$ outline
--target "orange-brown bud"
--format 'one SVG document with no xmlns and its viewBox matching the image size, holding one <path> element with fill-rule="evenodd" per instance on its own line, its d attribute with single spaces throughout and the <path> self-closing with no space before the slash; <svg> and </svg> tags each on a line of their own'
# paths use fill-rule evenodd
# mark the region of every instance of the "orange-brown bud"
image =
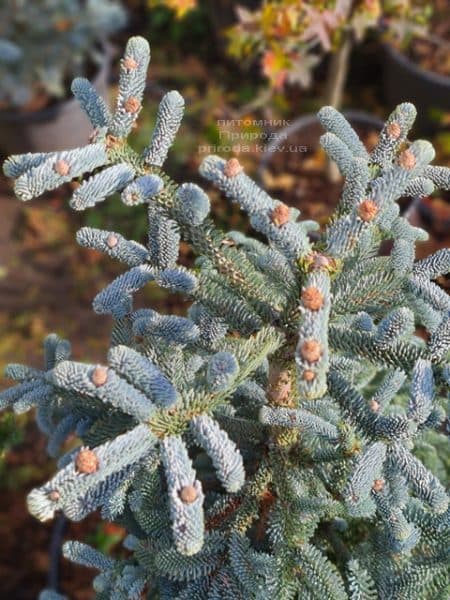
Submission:
<svg viewBox="0 0 450 600">
<path fill-rule="evenodd" d="M 302 375 L 302 379 L 305 381 L 310 382 L 314 380 L 316 376 L 316 374 L 311 370 L 305 370 Z"/>
<path fill-rule="evenodd" d="M 140 110 L 141 106 L 141 102 L 135 97 L 129 97 L 124 103 L 124 109 L 129 113 L 136 113 Z"/>
<path fill-rule="evenodd" d="M 315 362 L 319 361 L 322 355 L 322 347 L 319 341 L 312 339 L 303 342 L 300 348 L 300 353 L 303 359 L 309 362 Z"/>
<path fill-rule="evenodd" d="M 129 56 L 128 56 L 123 59 L 122 63 L 125 69 L 131 71 L 136 69 L 138 65 L 137 61 L 133 58 Z"/>
<path fill-rule="evenodd" d="M 179 495 L 183 503 L 187 504 L 191 504 L 192 503 L 196 500 L 198 495 L 197 492 L 196 488 L 192 485 L 188 485 L 181 488 Z"/>
<path fill-rule="evenodd" d="M 99 365 L 94 368 L 94 369 L 91 374 L 91 378 L 92 384 L 93 382 L 96 387 L 99 387 L 105 384 L 107 380 L 108 376 L 108 369 L 105 367 Z"/>
<path fill-rule="evenodd" d="M 51 490 L 48 495 L 48 498 L 53 502 L 57 502 L 60 498 L 60 494 L 58 490 Z"/>
<path fill-rule="evenodd" d="M 392 122 L 392 123 L 387 124 L 386 131 L 388 135 L 391 139 L 395 140 L 399 138 L 401 134 L 401 128 L 398 122 Z"/>
<path fill-rule="evenodd" d="M 106 242 L 107 246 L 112 249 L 113 248 L 118 244 L 118 239 L 115 234 L 111 233 L 107 236 Z"/>
<path fill-rule="evenodd" d="M 85 448 L 80 450 L 75 459 L 75 465 L 78 472 L 85 474 L 91 474 L 97 471 L 99 467 L 99 460 L 97 456 L 94 451 Z"/>
<path fill-rule="evenodd" d="M 324 297 L 320 289 L 313 286 L 311 286 L 304 289 L 301 295 L 301 299 L 305 308 L 313 311 L 317 311 L 324 306 Z"/>
<path fill-rule="evenodd" d="M 375 400 L 371 399 L 373 400 L 370 400 L 369 405 L 370 409 L 374 412 L 378 412 L 380 408 L 380 407 L 379 403 Z"/>
<path fill-rule="evenodd" d="M 358 214 L 361 219 L 365 222 L 369 222 L 373 220 L 377 214 L 379 210 L 378 206 L 374 201 L 370 199 L 365 199 L 358 207 Z"/>
<path fill-rule="evenodd" d="M 290 213 L 289 208 L 286 204 L 280 202 L 271 212 L 271 220 L 273 224 L 279 227 L 285 224 L 289 221 L 289 217 Z"/>
<path fill-rule="evenodd" d="M 243 171 L 243 168 L 239 162 L 237 158 L 230 158 L 225 164 L 223 170 L 224 175 L 227 177 L 234 177 L 236 176 Z"/>
<path fill-rule="evenodd" d="M 379 492 L 383 490 L 384 488 L 384 483 L 385 483 L 383 479 L 375 479 L 373 483 L 372 488 L 375 492 Z"/>
<path fill-rule="evenodd" d="M 416 164 L 416 159 L 413 153 L 409 150 L 404 150 L 399 156 L 399 162 L 400 166 L 407 170 L 410 170 L 414 168 Z"/>
<path fill-rule="evenodd" d="M 70 166 L 68 162 L 62 159 L 60 159 L 55 162 L 54 166 L 54 170 L 58 175 L 62 176 L 66 176 L 69 174 L 70 170 Z"/>
</svg>

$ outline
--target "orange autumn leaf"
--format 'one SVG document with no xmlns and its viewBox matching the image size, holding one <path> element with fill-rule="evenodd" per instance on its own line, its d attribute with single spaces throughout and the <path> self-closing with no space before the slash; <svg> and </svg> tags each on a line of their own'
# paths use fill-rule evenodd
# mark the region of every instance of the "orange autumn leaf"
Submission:
<svg viewBox="0 0 450 600">
<path fill-rule="evenodd" d="M 276 19 L 273 26 L 274 34 L 279 37 L 285 37 L 294 33 L 296 28 L 299 14 L 297 9 L 295 9 L 292 7 L 287 7 L 277 13 Z"/>
<path fill-rule="evenodd" d="M 276 89 L 282 88 L 288 75 L 288 63 L 283 54 L 272 50 L 267 50 L 263 55 L 261 61 L 262 72 L 270 81 L 272 86 Z"/>
<path fill-rule="evenodd" d="M 162 4 L 166 6 L 170 9 L 175 12 L 176 18 L 180 19 L 184 17 L 186 13 L 193 9 L 197 8 L 197 0 L 149 0 L 149 6 L 151 7 L 155 5 Z"/>
</svg>

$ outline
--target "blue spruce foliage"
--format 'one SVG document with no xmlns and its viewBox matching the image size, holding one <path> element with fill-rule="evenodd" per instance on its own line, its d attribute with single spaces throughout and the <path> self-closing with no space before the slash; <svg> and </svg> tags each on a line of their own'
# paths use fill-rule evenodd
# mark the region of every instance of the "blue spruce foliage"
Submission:
<svg viewBox="0 0 450 600">
<path fill-rule="evenodd" d="M 258 238 L 218 230 L 209 216 L 210 199 L 197 184 L 174 182 L 162 168 L 180 125 L 185 103 L 177 92 L 169 92 L 161 101 L 152 138 L 140 156 L 126 142 L 141 109 L 150 54 L 146 40 L 131 37 L 121 64 L 118 100 L 112 114 L 87 80 L 75 79 L 72 88 L 95 129 L 87 147 L 65 152 L 11 156 L 3 166 L 21 200 L 28 200 L 73 179 L 83 180 L 70 201 L 74 210 L 85 210 L 117 193 L 127 206 L 144 204 L 148 214 L 148 240 L 132 241 L 113 231 L 83 227 L 77 234 L 78 243 L 123 262 L 126 270 L 94 298 L 94 311 L 113 316 L 111 348 L 102 366 L 71 361 L 69 343 L 53 334 L 45 339 L 43 370 L 14 364 L 5 373 L 18 383 L 0 394 L 0 406 L 20 413 L 35 407 L 38 426 L 48 438 L 48 453 L 59 458 L 55 476 L 27 496 L 30 512 L 43 522 L 59 511 L 75 521 L 100 508 L 104 519 L 115 521 L 127 529 L 126 554 L 110 558 L 80 542 L 65 543 L 65 557 L 99 571 L 93 583 L 98 599 L 255 599 L 404 600 L 448 598 L 450 594 L 449 547 L 450 538 L 449 497 L 444 485 L 445 467 L 441 453 L 450 431 L 446 400 L 450 385 L 450 300 L 435 280 L 450 272 L 449 248 L 416 262 L 414 245 L 427 235 L 401 217 L 397 200 L 405 195 L 423 195 L 435 188 L 450 189 L 450 169 L 429 164 L 435 155 L 430 143 L 407 139 L 416 114 L 412 104 L 400 104 L 390 116 L 373 151 L 369 153 L 344 117 L 332 107 L 323 107 L 318 116 L 325 130 L 321 143 L 345 176 L 342 198 L 327 228 L 312 240 L 309 233 L 320 228 L 315 222 L 299 220 L 299 212 L 270 197 L 247 176 L 236 158 L 206 157 L 199 172 L 246 212 Z M 151 308 L 133 309 L 133 295 L 149 282 L 183 295 L 191 303 L 185 316 L 161 314 Z M 193 268 L 178 265 L 179 243 L 188 243 L 198 258 Z M 393 240 L 390 256 L 378 253 L 383 240 Z M 62 598 L 55 591 L 43 590 L 41 599 Z M 66 439 L 75 434 L 78 443 L 67 452 Z M 418 336 L 417 325 L 425 329 L 427 336 Z"/>
</svg>

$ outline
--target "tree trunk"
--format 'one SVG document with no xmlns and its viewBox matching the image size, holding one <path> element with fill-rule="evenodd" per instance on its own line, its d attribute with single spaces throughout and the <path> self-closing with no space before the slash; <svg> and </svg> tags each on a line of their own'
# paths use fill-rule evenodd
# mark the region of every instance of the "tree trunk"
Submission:
<svg viewBox="0 0 450 600">
<path fill-rule="evenodd" d="M 338 50 L 332 54 L 328 70 L 324 101 L 326 105 L 330 105 L 340 111 L 344 91 L 348 73 L 349 59 L 352 46 L 352 42 L 350 36 L 346 34 L 342 44 Z M 340 180 L 340 173 L 335 163 L 328 159 L 326 172 L 329 180 L 334 183 Z"/>
</svg>

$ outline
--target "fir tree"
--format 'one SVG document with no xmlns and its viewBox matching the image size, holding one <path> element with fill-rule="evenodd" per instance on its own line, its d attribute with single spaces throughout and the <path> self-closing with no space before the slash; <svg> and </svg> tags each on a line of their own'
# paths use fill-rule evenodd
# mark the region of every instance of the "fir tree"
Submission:
<svg viewBox="0 0 450 600">
<path fill-rule="evenodd" d="M 113 114 L 85 79 L 74 80 L 73 90 L 92 122 L 95 131 L 89 146 L 65 152 L 12 156 L 4 163 L 5 174 L 14 178 L 17 197 L 26 201 L 77 177 L 84 179 L 70 200 L 74 210 L 84 210 L 118 192 L 125 205 L 147 204 L 149 243 L 130 242 L 117 232 L 84 227 L 76 235 L 80 245 L 98 250 L 124 263 L 128 269 L 95 297 L 94 311 L 113 316 L 111 348 L 102 366 L 70 360 L 70 344 L 54 335 L 46 337 L 44 370 L 10 364 L 6 374 L 20 383 L 0 394 L 0 405 L 22 412 L 36 406 L 37 424 L 49 438 L 48 452 L 55 457 L 67 436 L 75 431 L 80 446 L 59 457 L 57 475 L 28 495 L 29 511 L 44 522 L 60 511 L 75 521 L 100 508 L 103 518 L 125 526 L 128 558 L 114 559 L 78 541 L 65 543 L 64 556 L 100 571 L 93 584 L 98 598 L 213 599 L 433 599 L 449 597 L 450 587 L 448 552 L 450 535 L 449 498 L 438 476 L 445 471 L 439 451 L 446 436 L 445 394 L 450 384 L 450 300 L 435 280 L 450 271 L 450 249 L 415 262 L 415 243 L 428 235 L 399 215 L 398 198 L 428 194 L 435 187 L 450 189 L 450 169 L 430 165 L 435 153 L 427 141 L 408 142 L 407 136 L 415 118 L 415 107 L 406 103 L 395 108 L 370 155 L 342 115 L 328 106 L 318 113 L 326 132 L 321 142 L 346 179 L 340 204 L 318 241 L 313 243 L 308 233 L 319 225 L 298 219 L 299 211 L 271 198 L 245 174 L 237 159 L 205 158 L 200 173 L 247 213 L 258 239 L 235 232 L 220 232 L 209 217 L 209 197 L 195 184 L 178 185 L 161 169 L 182 119 L 184 103 L 178 92 L 170 92 L 162 99 L 151 142 L 140 156 L 125 141 L 141 109 L 150 49 L 143 38 L 130 38 L 122 61 L 118 100 Z M 133 294 L 151 281 L 192 301 L 186 317 L 159 314 L 151 308 L 133 310 Z M 193 269 L 177 265 L 179 241 L 189 242 L 198 257 Z M 390 256 L 379 255 L 382 241 L 392 240 Z M 419 325 L 427 331 L 426 340 L 415 333 Z M 57 599 L 56 592 L 45 591 L 41 598 Z"/>
</svg>

